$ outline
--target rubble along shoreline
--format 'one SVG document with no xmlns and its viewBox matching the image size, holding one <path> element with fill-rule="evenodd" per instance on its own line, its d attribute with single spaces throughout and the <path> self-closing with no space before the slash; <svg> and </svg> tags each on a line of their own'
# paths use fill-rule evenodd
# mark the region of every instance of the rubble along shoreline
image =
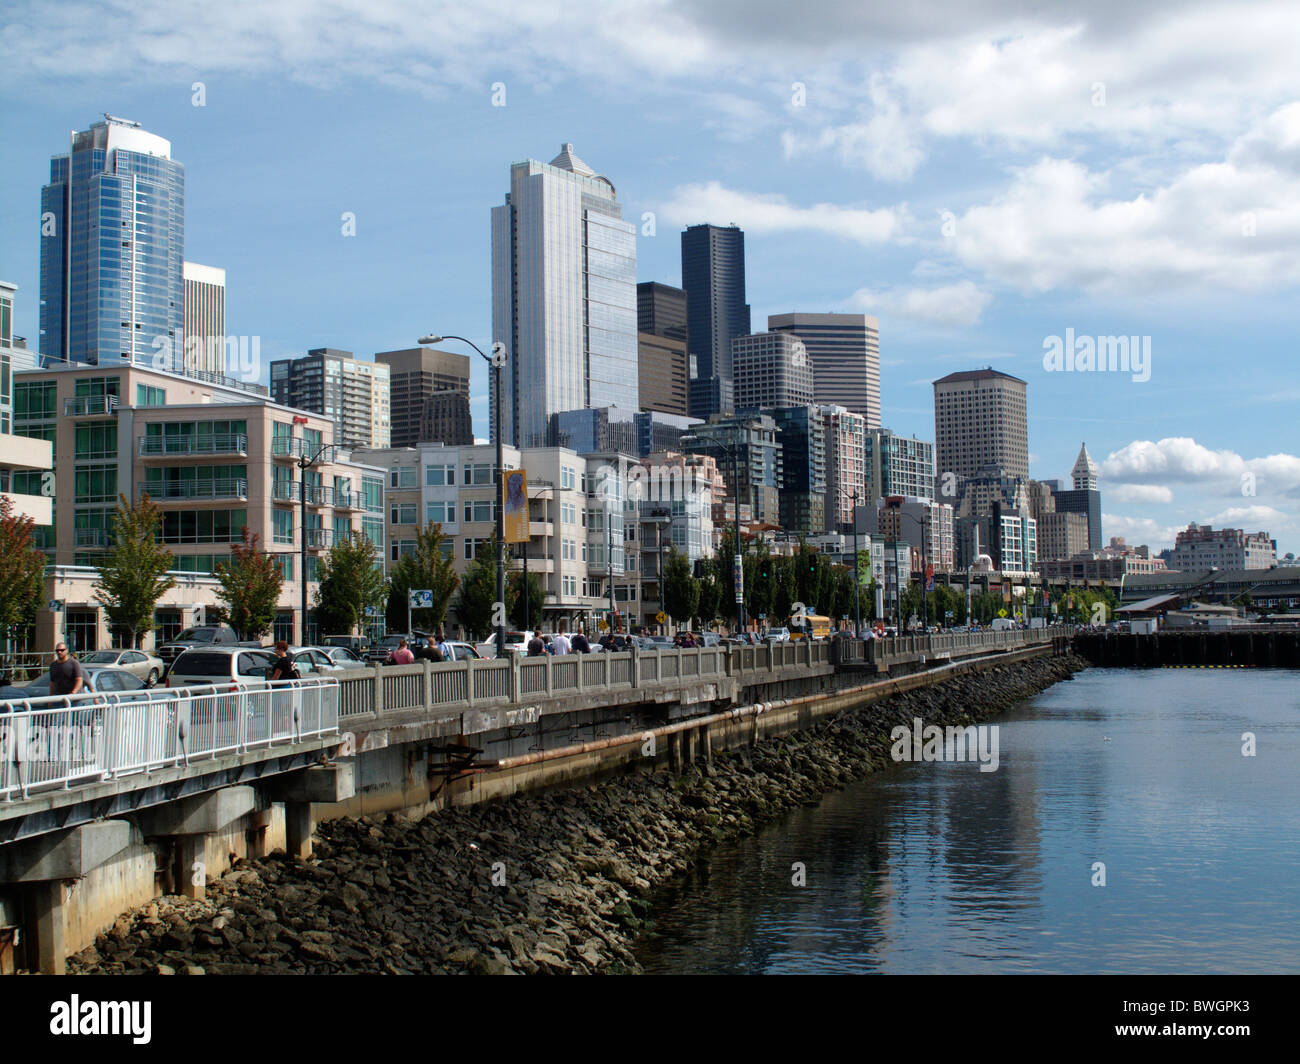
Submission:
<svg viewBox="0 0 1300 1064">
<path fill-rule="evenodd" d="M 789 735 L 715 755 L 712 764 L 692 766 L 681 776 L 637 771 L 583 786 L 518 795 L 480 805 L 444 810 L 415 821 L 398 814 L 337 819 L 319 825 L 312 859 L 294 862 L 281 853 L 244 862 L 208 885 L 205 900 L 163 897 L 123 915 L 93 945 L 68 959 L 72 974 L 492 974 L 639 973 L 632 946 L 648 919 L 654 894 L 717 842 L 748 835 L 784 813 L 878 769 L 891 767 L 889 730 L 917 719 L 942 726 L 978 724 L 1087 666 L 1074 656 L 1032 659 L 950 679 L 875 702 Z"/>
</svg>

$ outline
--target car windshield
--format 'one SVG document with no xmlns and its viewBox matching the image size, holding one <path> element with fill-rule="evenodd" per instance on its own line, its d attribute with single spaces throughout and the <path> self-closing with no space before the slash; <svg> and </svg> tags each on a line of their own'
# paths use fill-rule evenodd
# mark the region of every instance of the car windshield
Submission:
<svg viewBox="0 0 1300 1064">
<path fill-rule="evenodd" d="M 216 636 L 217 629 L 210 627 L 203 627 L 201 628 L 193 628 L 184 630 L 176 637 L 176 641 L 185 641 L 208 642 L 213 641 Z"/>
<path fill-rule="evenodd" d="M 116 664 L 119 654 L 117 651 L 102 650 L 90 653 L 83 656 L 78 659 L 84 664 Z"/>
</svg>

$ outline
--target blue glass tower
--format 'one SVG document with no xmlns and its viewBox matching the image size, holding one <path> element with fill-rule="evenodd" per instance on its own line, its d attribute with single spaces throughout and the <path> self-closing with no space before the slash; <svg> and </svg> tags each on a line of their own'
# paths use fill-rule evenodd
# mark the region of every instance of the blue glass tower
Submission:
<svg viewBox="0 0 1300 1064">
<path fill-rule="evenodd" d="M 170 158 L 170 142 L 140 128 L 139 124 L 107 115 L 88 130 L 72 133 L 70 153 L 51 158 L 50 179 L 41 194 L 40 352 L 45 359 L 92 364 L 130 362 L 178 372 L 183 364 L 184 167 Z"/>
</svg>

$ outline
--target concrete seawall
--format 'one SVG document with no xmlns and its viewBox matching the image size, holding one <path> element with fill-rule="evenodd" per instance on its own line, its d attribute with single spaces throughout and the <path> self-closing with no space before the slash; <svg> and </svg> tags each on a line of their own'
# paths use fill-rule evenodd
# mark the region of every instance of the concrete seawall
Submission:
<svg viewBox="0 0 1300 1064">
<path fill-rule="evenodd" d="M 889 728 L 918 716 L 933 724 L 977 723 L 1070 674 L 1080 665 L 1044 647 L 812 697 L 744 707 L 639 733 L 503 760 L 500 770 L 468 777 L 442 796 L 435 816 L 340 817 L 321 823 L 315 857 L 305 862 L 280 858 L 236 863 L 236 871 L 211 884 L 204 900 L 169 899 L 122 918 L 70 965 L 76 971 L 340 972 L 543 972 L 636 970 L 630 947 L 649 908 L 652 890 L 689 866 L 705 846 L 750 831 L 784 811 L 873 770 L 889 766 Z M 423 800 L 410 811 L 421 815 L 430 804 Z"/>
</svg>

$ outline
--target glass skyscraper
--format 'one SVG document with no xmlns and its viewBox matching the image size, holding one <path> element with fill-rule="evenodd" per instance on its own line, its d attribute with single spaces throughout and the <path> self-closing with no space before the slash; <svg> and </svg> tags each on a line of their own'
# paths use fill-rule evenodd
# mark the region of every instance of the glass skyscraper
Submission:
<svg viewBox="0 0 1300 1064">
<path fill-rule="evenodd" d="M 725 228 L 708 224 L 687 227 L 681 234 L 682 287 L 687 295 L 688 355 L 695 358 L 695 378 L 700 384 L 691 386 L 691 416 L 705 418 L 724 409 L 734 379 L 732 368 L 732 340 L 750 333 L 750 308 L 746 301 L 743 231 L 734 225 Z M 721 386 L 708 384 L 714 376 L 724 382 Z"/>
<path fill-rule="evenodd" d="M 40 352 L 45 359 L 94 364 L 129 362 L 179 372 L 183 364 L 184 292 L 184 166 L 171 159 L 170 143 L 131 122 L 108 115 L 88 130 L 72 133 L 70 153 L 51 158 L 50 179 L 41 194 Z"/>
<path fill-rule="evenodd" d="M 512 166 L 510 190 L 503 205 L 492 209 L 493 281 L 493 339 L 505 347 L 503 440 L 517 446 L 545 446 L 552 413 L 610 406 L 635 411 L 638 407 L 638 372 L 635 226 L 624 221 L 614 186 L 576 157 L 571 143 L 548 165 L 532 159 Z"/>
</svg>

